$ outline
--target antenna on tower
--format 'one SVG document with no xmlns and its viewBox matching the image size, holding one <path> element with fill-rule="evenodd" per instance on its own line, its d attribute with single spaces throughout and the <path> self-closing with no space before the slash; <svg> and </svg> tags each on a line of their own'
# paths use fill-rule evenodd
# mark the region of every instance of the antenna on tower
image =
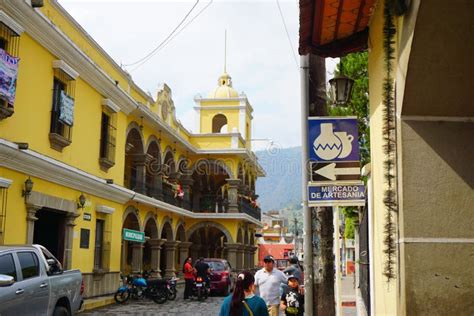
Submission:
<svg viewBox="0 0 474 316">
<path fill-rule="evenodd" d="M 226 73 L 226 44 L 227 34 L 227 30 L 225 30 L 225 40 L 224 55 L 224 73 Z"/>
</svg>

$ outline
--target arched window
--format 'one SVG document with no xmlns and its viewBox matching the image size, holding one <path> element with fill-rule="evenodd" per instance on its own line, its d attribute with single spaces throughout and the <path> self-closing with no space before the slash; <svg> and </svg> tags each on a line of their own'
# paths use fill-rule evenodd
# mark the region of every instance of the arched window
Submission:
<svg viewBox="0 0 474 316">
<path fill-rule="evenodd" d="M 222 114 L 218 114 L 214 116 L 212 123 L 212 133 L 227 133 L 227 117 Z"/>
</svg>

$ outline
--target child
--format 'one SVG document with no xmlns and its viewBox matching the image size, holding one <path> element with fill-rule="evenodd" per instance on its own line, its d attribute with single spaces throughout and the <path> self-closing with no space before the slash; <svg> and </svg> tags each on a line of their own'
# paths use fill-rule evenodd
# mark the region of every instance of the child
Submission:
<svg viewBox="0 0 474 316">
<path fill-rule="evenodd" d="M 304 295 L 300 294 L 299 289 L 299 285 L 298 278 L 291 274 L 288 278 L 288 287 L 284 291 L 281 297 L 280 309 L 285 312 L 285 315 L 300 316 L 304 315 Z"/>
</svg>

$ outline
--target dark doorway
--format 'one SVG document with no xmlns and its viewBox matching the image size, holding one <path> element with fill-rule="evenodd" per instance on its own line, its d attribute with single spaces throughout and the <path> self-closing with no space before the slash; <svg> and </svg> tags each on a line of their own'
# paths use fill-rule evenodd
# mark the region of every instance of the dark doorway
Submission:
<svg viewBox="0 0 474 316">
<path fill-rule="evenodd" d="M 65 215 L 50 209 L 42 208 L 36 212 L 36 216 L 38 219 L 35 223 L 33 241 L 34 244 L 39 244 L 45 246 L 63 265 L 64 263 L 65 228 Z"/>
</svg>

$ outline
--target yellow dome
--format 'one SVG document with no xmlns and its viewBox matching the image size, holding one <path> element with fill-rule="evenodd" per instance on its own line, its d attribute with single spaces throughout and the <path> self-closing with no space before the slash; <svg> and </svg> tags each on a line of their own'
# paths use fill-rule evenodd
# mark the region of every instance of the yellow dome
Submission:
<svg viewBox="0 0 474 316">
<path fill-rule="evenodd" d="M 239 95 L 237 91 L 232 87 L 232 83 L 231 78 L 225 71 L 224 74 L 219 77 L 218 82 L 218 87 L 211 92 L 209 93 L 208 98 L 218 99 L 233 98 L 238 98 Z"/>
</svg>

